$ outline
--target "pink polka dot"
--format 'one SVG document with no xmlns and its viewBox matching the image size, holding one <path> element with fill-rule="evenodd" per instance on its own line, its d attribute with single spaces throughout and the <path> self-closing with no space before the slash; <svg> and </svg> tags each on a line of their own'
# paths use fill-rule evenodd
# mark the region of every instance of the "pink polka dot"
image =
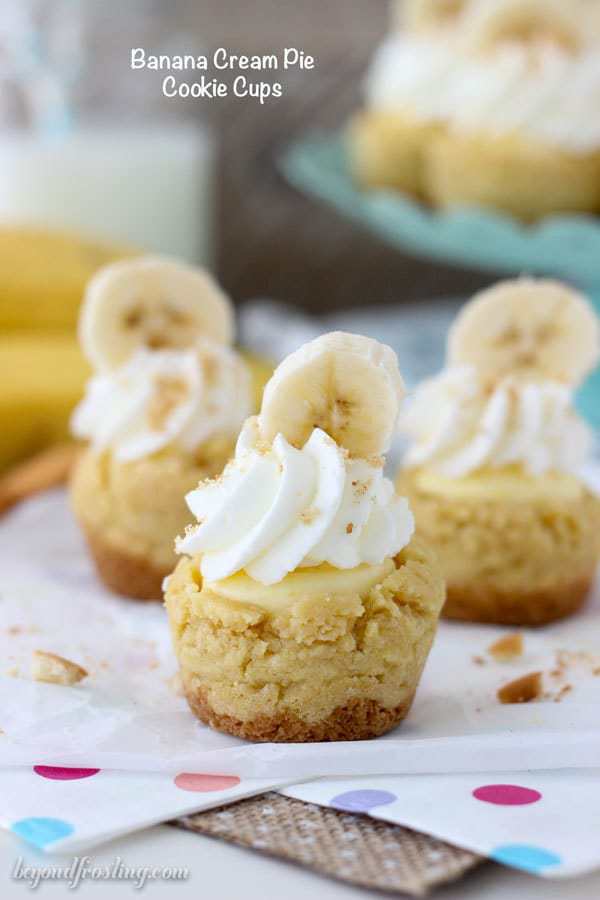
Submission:
<svg viewBox="0 0 600 900">
<path fill-rule="evenodd" d="M 474 797 L 481 801 L 498 805 L 504 805 L 508 806 L 517 805 L 525 805 L 537 802 L 542 798 L 542 794 L 536 790 L 517 785 L 505 784 L 493 784 L 479 787 L 472 792 Z"/>
<path fill-rule="evenodd" d="M 183 790 L 197 792 L 209 792 L 225 790 L 234 787 L 240 783 L 240 778 L 236 776 L 215 775 L 211 775 L 191 773 L 180 773 L 175 777 L 174 782 L 177 787 Z"/>
<path fill-rule="evenodd" d="M 40 776 L 52 780 L 77 780 L 91 777 L 101 771 L 99 768 L 85 768 L 57 767 L 51 766 L 37 765 L 33 767 L 33 771 Z"/>
</svg>

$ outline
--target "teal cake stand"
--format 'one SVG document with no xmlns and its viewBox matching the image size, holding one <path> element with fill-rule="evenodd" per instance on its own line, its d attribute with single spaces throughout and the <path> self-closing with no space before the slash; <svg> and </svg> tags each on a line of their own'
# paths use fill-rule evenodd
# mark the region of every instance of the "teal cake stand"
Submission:
<svg viewBox="0 0 600 900">
<path fill-rule="evenodd" d="M 550 217 L 535 225 L 524 225 L 507 216 L 473 208 L 439 212 L 431 210 L 396 192 L 384 190 L 358 191 L 350 176 L 341 135 L 315 134 L 293 144 L 278 161 L 288 181 L 296 187 L 329 203 L 345 215 L 361 223 L 392 245 L 406 249 L 423 258 L 448 261 L 498 272 L 554 275 L 571 282 L 589 296 L 600 315 L 600 219 L 590 216 L 563 215 Z M 584 384 L 578 395 L 578 407 L 595 428 L 600 429 L 600 367 Z"/>
</svg>

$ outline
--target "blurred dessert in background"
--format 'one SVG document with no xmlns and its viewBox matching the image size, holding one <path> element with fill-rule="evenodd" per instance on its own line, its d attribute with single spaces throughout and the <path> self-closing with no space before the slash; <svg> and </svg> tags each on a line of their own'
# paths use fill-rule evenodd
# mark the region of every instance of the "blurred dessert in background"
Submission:
<svg viewBox="0 0 600 900">
<path fill-rule="evenodd" d="M 233 349 L 234 325 L 233 305 L 207 272 L 161 257 L 143 257 L 110 265 L 98 273 L 89 284 L 81 314 L 79 331 L 82 347 L 95 372 L 72 419 L 73 434 L 90 442 L 75 470 L 71 489 L 74 511 L 84 531 L 101 579 L 115 592 L 140 599 L 160 599 L 162 579 L 175 565 L 174 539 L 188 521 L 184 496 L 204 478 L 218 475 L 232 453 L 239 428 L 253 406 L 253 373 L 240 354 Z M 255 378 L 261 379 L 261 368 L 254 364 Z"/>
<path fill-rule="evenodd" d="M 357 182 L 365 188 L 395 188 L 439 207 L 476 206 L 498 210 L 528 222 L 557 212 L 600 213 L 600 15 L 596 4 L 584 0 L 408 0 L 396 5 L 395 28 L 378 49 L 365 80 L 365 107 L 349 122 L 347 139 L 351 166 Z"/>
<path fill-rule="evenodd" d="M 418 387 L 403 422 L 403 430 L 413 439 L 397 484 L 400 491 L 409 497 L 419 531 L 437 550 L 447 582 L 446 617 L 511 625 L 541 625 L 574 612 L 583 604 L 594 578 L 600 547 L 600 498 L 584 485 L 581 469 L 591 448 L 592 435 L 572 406 L 574 389 L 597 363 L 600 353 L 600 322 L 583 297 L 557 281 L 523 279 L 503 282 L 475 297 L 459 314 L 449 334 L 446 369 Z"/>
</svg>

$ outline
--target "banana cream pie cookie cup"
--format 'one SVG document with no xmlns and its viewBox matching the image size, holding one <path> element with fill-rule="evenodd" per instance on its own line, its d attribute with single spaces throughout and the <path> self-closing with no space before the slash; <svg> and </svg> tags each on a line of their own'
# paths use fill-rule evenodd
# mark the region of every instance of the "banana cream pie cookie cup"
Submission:
<svg viewBox="0 0 600 900">
<path fill-rule="evenodd" d="M 598 114 L 598 98 L 600 90 L 600 42 L 591 25 L 591 4 L 558 0 L 480 0 L 474 7 L 464 34 L 466 50 L 481 68 L 481 74 L 472 73 L 480 85 L 480 95 L 451 117 L 450 126 L 429 145 L 426 155 L 428 189 L 431 200 L 440 207 L 479 206 L 501 210 L 527 222 L 560 212 L 597 213 L 600 209 L 600 124 Z"/>
<path fill-rule="evenodd" d="M 396 485 L 410 498 L 420 533 L 436 547 L 447 582 L 445 617 L 521 626 L 541 625 L 575 612 L 584 602 L 594 577 L 600 549 L 600 498 L 587 487 L 579 475 L 590 446 L 591 433 L 572 407 L 573 390 L 598 361 L 600 341 L 598 321 L 592 309 L 580 295 L 555 281 L 520 279 L 499 284 L 476 297 L 460 313 L 449 335 L 446 369 L 419 387 L 402 423 L 412 442 Z"/>
<path fill-rule="evenodd" d="M 248 366 L 231 346 L 234 334 L 233 305 L 207 273 L 165 258 L 145 257 L 108 266 L 89 283 L 80 318 L 80 338 L 84 350 L 95 371 L 83 400 L 72 418 L 73 434 L 90 442 L 74 474 L 71 487 L 72 506 L 84 532 L 101 579 L 115 592 L 141 600 L 162 598 L 162 579 L 171 571 L 176 560 L 172 542 L 189 519 L 183 496 L 203 479 L 220 472 L 231 455 L 240 426 L 252 409 L 252 384 Z"/>
<path fill-rule="evenodd" d="M 209 479 L 186 497 L 197 524 L 176 542 L 182 557 L 166 586 L 166 603 L 185 692 L 192 711 L 204 722 L 220 730 L 255 741 L 314 741 L 363 739 L 380 735 L 397 725 L 408 712 L 433 639 L 444 596 L 444 584 L 430 549 L 413 535 L 413 518 L 409 505 L 383 474 L 384 455 L 389 447 L 404 389 L 393 350 L 365 337 L 334 332 L 317 339 L 285 359 L 266 386 L 260 415 L 245 422 L 233 457 L 220 479 Z"/>
<path fill-rule="evenodd" d="M 595 213 L 600 211 L 600 129 L 597 106 L 600 83 L 600 38 L 594 4 L 577 0 L 470 0 L 459 4 L 424 2 L 409 3 L 402 28 L 391 33 L 377 50 L 366 77 L 364 106 L 349 124 L 347 144 L 352 171 L 360 186 L 399 188 L 441 208 L 475 206 L 500 210 L 528 222 L 559 212 Z"/>
</svg>

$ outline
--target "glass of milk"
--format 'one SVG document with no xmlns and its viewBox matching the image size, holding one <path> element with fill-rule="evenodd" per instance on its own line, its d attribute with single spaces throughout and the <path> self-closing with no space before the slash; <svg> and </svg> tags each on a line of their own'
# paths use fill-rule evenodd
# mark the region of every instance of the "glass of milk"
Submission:
<svg viewBox="0 0 600 900">
<path fill-rule="evenodd" d="M 0 137 L 0 223 L 32 224 L 74 231 L 88 237 L 125 243 L 154 252 L 170 254 L 188 261 L 210 265 L 212 261 L 214 150 L 210 134 L 203 127 L 170 123 L 168 127 L 158 125 L 130 126 L 111 124 L 77 127 L 62 136 L 45 136 L 25 130 L 3 133 Z"/>
<path fill-rule="evenodd" d="M 213 256 L 215 149 L 209 127 L 158 105 L 155 86 L 146 85 L 126 66 L 128 43 L 141 37 L 173 43 L 178 37 L 168 32 L 177 22 L 146 16 L 148 4 L 132 4 L 135 15 L 120 19 L 117 30 L 103 3 L 65 0 L 20 0 L 0 20 L 0 224 L 29 224 L 78 232 L 83 236 L 119 242 L 211 266 Z M 149 22 L 159 31 L 148 37 Z"/>
</svg>

